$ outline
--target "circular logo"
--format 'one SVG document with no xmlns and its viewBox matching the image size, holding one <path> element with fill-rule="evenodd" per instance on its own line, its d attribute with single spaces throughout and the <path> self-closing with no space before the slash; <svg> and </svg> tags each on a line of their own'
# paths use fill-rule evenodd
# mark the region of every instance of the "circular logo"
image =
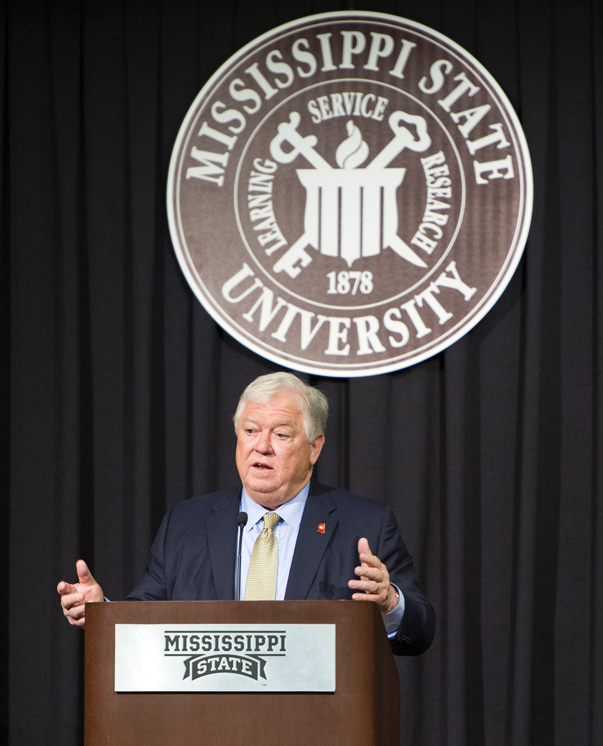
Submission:
<svg viewBox="0 0 603 746">
<path fill-rule="evenodd" d="M 499 86 L 475 58 L 440 33 L 409 20 L 376 13 L 347 11 L 307 17 L 272 30 L 244 47 L 219 69 L 200 92 L 184 120 L 172 155 L 168 186 L 168 210 L 171 233 L 179 263 L 196 296 L 218 324 L 249 349 L 284 366 L 323 376 L 367 376 L 404 368 L 442 351 L 470 330 L 496 302 L 517 267 L 527 237 L 532 209 L 532 174 L 526 142 L 515 113 Z"/>
</svg>

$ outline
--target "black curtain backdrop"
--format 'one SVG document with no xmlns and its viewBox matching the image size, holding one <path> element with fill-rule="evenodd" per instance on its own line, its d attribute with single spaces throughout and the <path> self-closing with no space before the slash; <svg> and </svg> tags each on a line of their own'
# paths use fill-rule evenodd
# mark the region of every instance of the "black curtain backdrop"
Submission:
<svg viewBox="0 0 603 746">
<path fill-rule="evenodd" d="M 0 341 L 0 456 L 4 519 L 0 523 L 2 657 L 0 703 L 4 740 L 12 746 L 74 746 L 83 742 L 83 633 L 68 626 L 60 611 L 56 583 L 75 578 L 74 562 L 84 556 L 109 597 L 120 598 L 134 586 L 145 565 L 152 538 L 166 507 L 236 480 L 231 419 L 240 390 L 255 376 L 277 368 L 223 334 L 194 298 L 177 264 L 167 229 L 165 189 L 170 152 L 185 113 L 209 75 L 239 47 L 274 26 L 305 14 L 352 8 L 350 2 L 289 0 L 6 0 L 0 7 Z M 333 406 L 327 441 L 317 474 L 322 480 L 392 504 L 438 618 L 436 641 L 424 657 L 398 660 L 402 689 L 403 743 L 418 746 L 600 746 L 603 742 L 603 511 L 601 473 L 603 407 L 601 359 L 603 268 L 600 258 L 603 206 L 603 4 L 596 0 L 378 0 L 353 6 L 407 17 L 439 30 L 473 53 L 497 79 L 518 111 L 532 153 L 535 181 L 534 218 L 524 258 L 505 293 L 481 324 L 445 352 L 405 371 L 362 379 L 319 379 Z"/>
</svg>

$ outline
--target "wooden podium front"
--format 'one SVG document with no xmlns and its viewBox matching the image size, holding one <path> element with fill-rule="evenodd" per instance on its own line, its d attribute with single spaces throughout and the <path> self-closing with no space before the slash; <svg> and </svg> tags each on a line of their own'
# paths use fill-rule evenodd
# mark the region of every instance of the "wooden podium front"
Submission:
<svg viewBox="0 0 603 746">
<path fill-rule="evenodd" d="M 264 746 L 399 746 L 399 678 L 380 614 L 374 604 L 348 601 L 313 601 L 223 602 L 182 602 L 120 602 L 88 604 L 86 610 L 85 692 L 85 746 L 252 746 L 257 743 Z M 336 690 L 331 693 L 218 693 L 188 692 L 116 693 L 115 688 L 115 624 L 241 624 L 336 624 Z"/>
</svg>

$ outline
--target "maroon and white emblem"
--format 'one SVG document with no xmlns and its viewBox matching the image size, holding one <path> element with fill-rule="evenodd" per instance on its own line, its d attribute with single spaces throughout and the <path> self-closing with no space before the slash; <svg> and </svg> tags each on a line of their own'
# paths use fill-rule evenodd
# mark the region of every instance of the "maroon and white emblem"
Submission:
<svg viewBox="0 0 603 746">
<path fill-rule="evenodd" d="M 532 207 L 532 177 L 528 151 L 518 119 L 501 89 L 483 67 L 458 45 L 433 30 L 403 18 L 351 10 L 299 19 L 259 37 L 228 60 L 200 92 L 184 121 L 173 152 L 168 187 L 168 211 L 175 250 L 187 280 L 204 307 L 225 330 L 256 353 L 290 368 L 326 376 L 365 376 L 404 368 L 443 350 L 472 328 L 496 302 L 517 267 L 528 233 Z"/>
</svg>

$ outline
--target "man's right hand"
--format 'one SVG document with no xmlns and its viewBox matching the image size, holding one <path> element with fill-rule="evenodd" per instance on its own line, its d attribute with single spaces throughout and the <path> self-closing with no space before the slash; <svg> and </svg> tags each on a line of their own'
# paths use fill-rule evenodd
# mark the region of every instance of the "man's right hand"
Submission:
<svg viewBox="0 0 603 746">
<path fill-rule="evenodd" d="M 78 583 L 72 584 L 62 581 L 57 585 L 57 590 L 61 597 L 61 604 L 63 608 L 63 612 L 70 624 L 83 628 L 85 624 L 85 603 L 102 602 L 104 598 L 102 589 L 94 579 L 86 563 L 82 560 L 77 560 L 76 569 L 78 577 Z"/>
</svg>

